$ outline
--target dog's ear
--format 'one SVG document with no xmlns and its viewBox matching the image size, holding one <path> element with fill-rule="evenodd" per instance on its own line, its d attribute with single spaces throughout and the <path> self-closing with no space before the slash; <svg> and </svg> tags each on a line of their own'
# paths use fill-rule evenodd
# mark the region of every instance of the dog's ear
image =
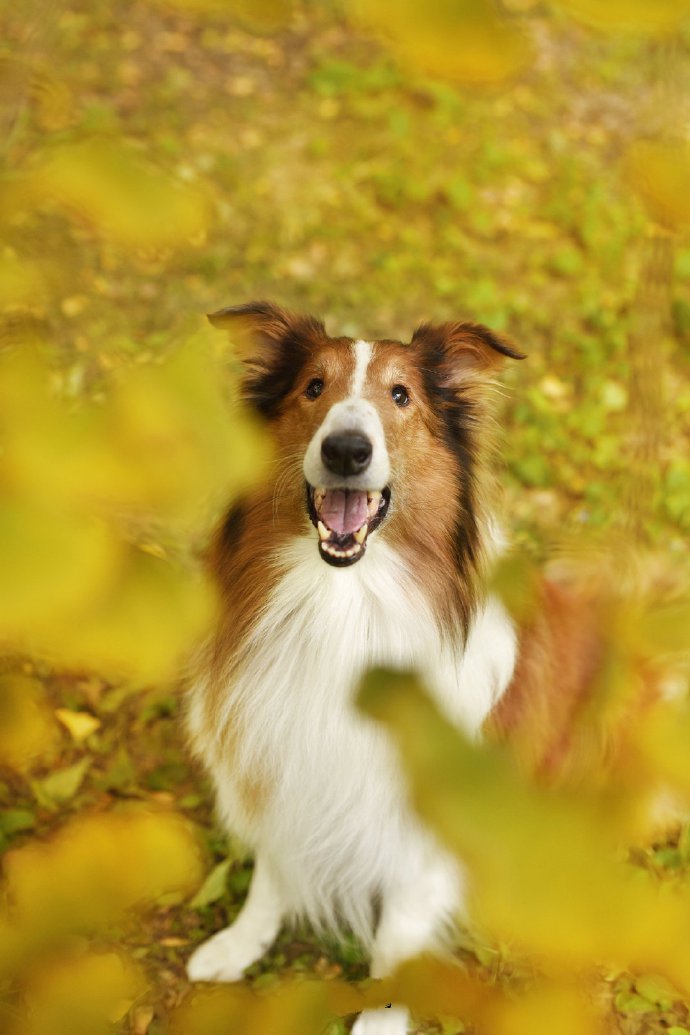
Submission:
<svg viewBox="0 0 690 1035">
<path fill-rule="evenodd" d="M 208 318 L 213 326 L 229 331 L 233 343 L 239 356 L 246 361 L 254 361 L 262 364 L 268 361 L 272 352 L 287 338 L 300 333 L 307 336 L 317 331 L 324 332 L 323 324 L 311 317 L 301 316 L 267 301 L 256 301 L 229 307 L 208 314 Z"/>
<path fill-rule="evenodd" d="M 266 301 L 257 301 L 223 309 L 207 316 L 214 326 L 228 330 L 236 352 L 245 365 L 245 374 L 242 384 L 243 397 L 264 416 L 270 418 L 278 414 L 282 403 L 316 343 L 327 336 L 322 323 L 313 317 L 296 314 Z"/>
<path fill-rule="evenodd" d="M 450 387 L 461 387 L 463 383 L 490 378 L 500 367 L 506 358 L 521 360 L 527 357 L 518 351 L 510 340 L 481 324 L 470 322 L 449 322 L 440 325 L 423 324 L 415 330 L 411 343 L 413 347 L 422 348 L 435 368 L 443 373 L 446 384 Z"/>
</svg>

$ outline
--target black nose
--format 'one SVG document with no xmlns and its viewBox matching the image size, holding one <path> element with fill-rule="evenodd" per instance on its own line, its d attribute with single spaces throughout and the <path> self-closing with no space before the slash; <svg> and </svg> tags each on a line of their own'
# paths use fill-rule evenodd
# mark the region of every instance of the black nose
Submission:
<svg viewBox="0 0 690 1035">
<path fill-rule="evenodd" d="M 372 452 L 371 442 L 361 434 L 351 432 L 347 433 L 334 433 L 327 436 L 322 442 L 321 451 L 322 460 L 327 469 L 335 474 L 343 476 L 350 476 L 358 474 L 367 468 L 371 460 Z"/>
</svg>

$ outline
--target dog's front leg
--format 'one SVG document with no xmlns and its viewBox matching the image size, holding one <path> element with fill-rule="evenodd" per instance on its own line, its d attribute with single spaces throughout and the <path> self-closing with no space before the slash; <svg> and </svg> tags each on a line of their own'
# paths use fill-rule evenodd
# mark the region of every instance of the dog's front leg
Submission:
<svg viewBox="0 0 690 1035">
<path fill-rule="evenodd" d="M 248 896 L 238 916 L 232 925 L 223 929 L 202 944 L 191 956 L 187 965 L 188 978 L 192 981 L 208 981 L 233 982 L 241 979 L 245 970 L 268 950 L 274 941 L 280 929 L 285 911 L 281 898 L 265 860 L 257 858 Z"/>
<path fill-rule="evenodd" d="M 412 875 L 384 897 L 380 921 L 375 936 L 370 973 L 373 978 L 384 978 L 393 972 L 398 965 L 424 953 L 441 949 L 448 931 L 449 923 L 459 910 L 462 902 L 462 877 L 453 863 L 439 860 L 437 864 L 425 867 L 424 871 Z M 409 1011 L 404 1006 L 393 1004 L 385 1008 L 364 1011 L 353 1026 L 352 1035 L 407 1035 L 410 1018 Z"/>
</svg>

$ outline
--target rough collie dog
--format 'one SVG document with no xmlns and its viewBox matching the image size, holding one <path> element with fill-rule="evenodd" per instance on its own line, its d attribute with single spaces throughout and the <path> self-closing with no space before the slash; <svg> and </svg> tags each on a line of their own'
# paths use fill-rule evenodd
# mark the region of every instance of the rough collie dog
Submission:
<svg viewBox="0 0 690 1035">
<path fill-rule="evenodd" d="M 516 631 L 500 603 L 483 592 L 485 565 L 496 545 L 486 490 L 490 385 L 504 358 L 523 358 L 508 341 L 481 325 L 467 322 L 420 326 L 409 343 L 328 337 L 322 323 L 262 302 L 224 309 L 209 319 L 230 331 L 246 363 L 243 396 L 267 424 L 274 442 L 275 476 L 231 509 L 217 535 L 211 556 L 222 599 L 220 622 L 191 695 L 189 722 L 194 748 L 213 778 L 221 819 L 257 853 L 250 895 L 236 921 L 197 948 L 187 965 L 191 980 L 234 981 L 269 948 L 285 919 L 301 915 L 320 928 L 351 928 L 370 950 L 372 975 L 384 976 L 403 960 L 440 946 L 449 923 L 463 908 L 462 872 L 410 809 L 402 767 L 384 732 L 356 711 L 353 701 L 362 674 L 373 665 L 418 671 L 446 716 L 475 736 L 512 678 L 516 649 Z M 406 1032 L 406 1010 L 394 1008 L 363 1013 L 354 1026 L 356 1035 Z"/>
</svg>

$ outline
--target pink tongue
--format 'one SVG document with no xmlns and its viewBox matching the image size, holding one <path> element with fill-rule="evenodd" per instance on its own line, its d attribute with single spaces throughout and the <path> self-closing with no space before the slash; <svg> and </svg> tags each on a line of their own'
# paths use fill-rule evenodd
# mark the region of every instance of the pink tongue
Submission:
<svg viewBox="0 0 690 1035">
<path fill-rule="evenodd" d="M 349 534 L 359 529 L 367 519 L 367 492 L 353 490 L 327 490 L 320 509 L 320 515 L 325 524 L 336 533 L 343 534 Z"/>
</svg>

